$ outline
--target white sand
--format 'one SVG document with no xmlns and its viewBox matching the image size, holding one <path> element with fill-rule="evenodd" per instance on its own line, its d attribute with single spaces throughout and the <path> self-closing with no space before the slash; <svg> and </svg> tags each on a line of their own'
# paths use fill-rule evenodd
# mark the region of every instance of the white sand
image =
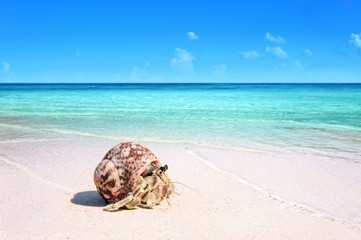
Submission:
<svg viewBox="0 0 361 240">
<path fill-rule="evenodd" d="M 323 197 L 325 193 L 318 194 L 317 191 L 337 192 L 336 202 L 343 197 L 340 184 L 351 183 L 347 178 L 344 183 L 333 182 L 329 184 L 325 183 L 326 178 L 332 180 L 332 171 L 321 176 L 320 184 L 326 184 L 327 190 L 315 187 L 309 192 L 298 194 L 307 185 L 303 183 L 304 175 L 310 176 L 312 181 L 318 166 L 308 167 L 309 172 L 293 176 L 291 183 L 283 181 L 291 176 L 286 170 L 292 167 L 294 171 L 307 169 L 298 162 L 286 163 L 283 158 L 274 156 L 250 163 L 243 163 L 248 168 L 243 171 L 230 164 L 231 170 L 243 178 L 238 179 L 202 162 L 202 157 L 207 156 L 215 166 L 223 165 L 221 160 L 237 153 L 243 158 L 256 160 L 260 156 L 255 153 L 232 152 L 225 150 L 213 150 L 197 146 L 186 146 L 182 144 L 167 144 L 143 142 L 141 143 L 155 153 L 163 164 L 169 164 L 168 174 L 173 181 L 180 182 L 196 190 L 176 184 L 176 194 L 171 196 L 171 208 L 164 202 L 153 210 L 141 209 L 111 213 L 102 211 L 104 203 L 97 193 L 92 180 L 93 171 L 108 149 L 119 142 L 89 137 L 65 137 L 59 134 L 58 139 L 30 141 L 10 141 L 0 143 L 0 239 L 228 239 L 361 239 L 360 216 L 349 218 L 348 207 L 345 215 L 335 216 L 337 211 L 345 212 L 342 205 L 325 200 L 328 204 L 316 212 L 312 209 L 304 208 L 302 204 L 313 206 L 320 204 L 316 200 L 302 199 L 306 196 Z M 270 188 L 276 194 L 282 195 L 281 200 L 267 193 Z M 349 189 L 360 195 L 360 188 L 353 185 Z M 292 191 L 284 191 L 290 184 L 294 184 Z M 257 169 L 262 169 L 263 173 L 257 175 Z M 275 179 L 270 178 L 275 175 L 281 175 Z M 359 203 L 354 202 L 357 209 Z M 274 168 L 283 170 L 278 172 Z"/>
</svg>

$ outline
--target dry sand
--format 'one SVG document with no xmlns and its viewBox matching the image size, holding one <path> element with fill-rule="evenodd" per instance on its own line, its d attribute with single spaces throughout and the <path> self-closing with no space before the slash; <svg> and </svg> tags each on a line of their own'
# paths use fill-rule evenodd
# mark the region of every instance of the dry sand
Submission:
<svg viewBox="0 0 361 240">
<path fill-rule="evenodd" d="M 356 226 L 321 215 L 300 206 L 290 204 L 241 182 L 235 178 L 206 164 L 194 155 L 183 144 L 140 142 L 158 156 L 162 164 L 169 164 L 168 174 L 172 180 L 183 184 L 176 184 L 176 193 L 170 197 L 171 207 L 165 202 L 151 210 L 141 209 L 111 213 L 102 210 L 104 203 L 95 190 L 92 178 L 94 169 L 108 149 L 119 142 L 109 140 L 89 137 L 73 137 L 55 136 L 55 139 L 22 140 L 0 142 L 0 239 L 361 239 L 361 230 Z M 246 155 L 251 159 L 253 153 Z"/>
</svg>

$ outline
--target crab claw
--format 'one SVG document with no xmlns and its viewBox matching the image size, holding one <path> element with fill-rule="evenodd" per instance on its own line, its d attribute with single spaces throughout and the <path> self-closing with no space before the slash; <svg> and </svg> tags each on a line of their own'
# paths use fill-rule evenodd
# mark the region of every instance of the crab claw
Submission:
<svg viewBox="0 0 361 240">
<path fill-rule="evenodd" d="M 112 204 L 110 204 L 103 208 L 103 210 L 112 212 L 120 210 L 120 208 L 124 206 L 130 202 L 131 200 L 132 202 L 133 197 L 131 193 L 128 193 L 123 199 L 119 201 Z"/>
</svg>

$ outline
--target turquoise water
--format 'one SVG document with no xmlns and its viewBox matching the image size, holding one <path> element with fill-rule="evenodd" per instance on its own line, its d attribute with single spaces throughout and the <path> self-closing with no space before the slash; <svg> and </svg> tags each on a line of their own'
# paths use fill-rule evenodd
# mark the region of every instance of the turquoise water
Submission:
<svg viewBox="0 0 361 240">
<path fill-rule="evenodd" d="M 40 84 L 18 85 L 1 84 L 0 89 L 0 122 L 3 126 L 38 130 L 44 132 L 53 131 L 116 137 L 126 140 L 144 140 L 194 142 L 232 147 L 261 148 L 265 146 L 293 149 L 297 151 L 313 151 L 317 154 L 335 155 L 356 161 L 361 161 L 361 84 L 60 84 L 44 85 Z M 0 137 L 4 139 L 19 137 L 3 133 Z"/>
</svg>

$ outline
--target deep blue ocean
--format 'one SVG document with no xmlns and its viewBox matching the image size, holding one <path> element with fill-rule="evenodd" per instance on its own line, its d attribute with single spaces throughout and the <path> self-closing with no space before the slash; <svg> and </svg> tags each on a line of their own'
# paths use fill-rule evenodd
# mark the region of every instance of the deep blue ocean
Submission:
<svg viewBox="0 0 361 240">
<path fill-rule="evenodd" d="M 313 151 L 317 154 L 335 155 L 360 162 L 361 154 L 361 84 L 0 84 L 0 126 L 42 132 L 58 132 L 77 135 L 95 135 L 137 141 L 146 140 L 172 142 L 189 142 L 229 147 L 260 148 L 267 146 L 292 149 L 296 151 Z M 0 136 L 0 140 L 31 136 L 13 135 L 9 132 L 3 132 Z"/>
</svg>

